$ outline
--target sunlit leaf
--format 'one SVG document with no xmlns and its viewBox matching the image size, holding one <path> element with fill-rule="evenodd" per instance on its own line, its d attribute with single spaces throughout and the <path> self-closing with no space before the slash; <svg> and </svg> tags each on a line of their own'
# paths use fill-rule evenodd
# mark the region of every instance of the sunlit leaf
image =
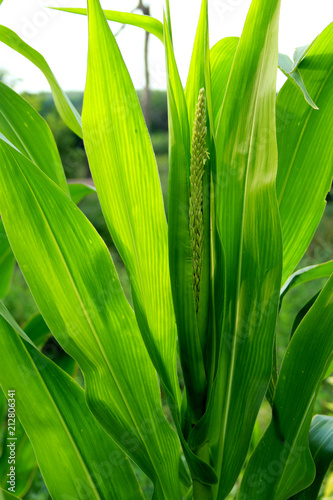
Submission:
<svg viewBox="0 0 333 500">
<path fill-rule="evenodd" d="M 80 137 L 82 137 L 81 119 L 79 114 L 72 104 L 67 96 L 60 87 L 55 77 L 46 61 L 42 55 L 26 43 L 14 32 L 5 26 L 0 26 L 0 41 L 4 43 L 25 57 L 41 70 L 49 83 L 57 110 L 65 123 L 70 129 Z"/>
</svg>

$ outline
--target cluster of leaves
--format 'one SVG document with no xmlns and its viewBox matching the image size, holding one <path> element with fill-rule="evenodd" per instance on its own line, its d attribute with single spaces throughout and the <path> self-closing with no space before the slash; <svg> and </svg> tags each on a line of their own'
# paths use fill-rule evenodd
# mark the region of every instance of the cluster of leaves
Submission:
<svg viewBox="0 0 333 500">
<path fill-rule="evenodd" d="M 149 17 L 102 10 L 99 0 L 88 0 L 88 9 L 60 9 L 88 16 L 89 30 L 88 69 L 82 118 L 66 96 L 43 57 L 7 28 L 0 26 L 0 40 L 30 59 L 47 76 L 58 112 L 70 129 L 83 139 L 98 197 L 111 235 L 130 278 L 133 309 L 125 298 L 108 247 L 75 204 L 92 189 L 82 185 L 68 185 L 54 139 L 44 120 L 22 97 L 0 83 L 0 129 L 1 297 L 5 295 L 14 261 L 18 262 L 40 312 L 23 330 L 0 303 L 0 343 L 3 356 L 0 383 L 5 395 L 14 388 L 18 398 L 19 437 L 26 441 L 29 457 L 20 492 L 22 496 L 35 468 L 31 445 L 52 498 L 130 499 L 144 497 L 129 458 L 153 481 L 155 499 L 224 499 L 241 475 L 239 499 L 283 500 L 290 498 L 315 498 L 332 458 L 332 417 L 317 416 L 312 420 L 315 398 L 322 380 L 332 372 L 333 336 L 333 261 L 292 273 L 305 252 L 320 221 L 332 179 L 332 58 L 333 23 L 309 46 L 296 50 L 293 62 L 278 53 L 277 42 L 280 0 L 253 0 L 241 38 L 225 38 L 209 49 L 207 0 L 203 0 L 186 89 L 182 87 L 173 50 L 169 2 L 163 23 Z M 155 156 L 136 93 L 107 19 L 137 25 L 160 38 L 166 53 L 170 162 L 167 224 Z M 320 277 L 328 281 L 299 317 L 278 373 L 276 355 L 276 325 L 281 303 L 291 289 Z M 260 407 L 265 395 L 272 408 L 272 420 L 243 469 Z M 40 351 L 50 344 L 49 331 L 65 352 L 51 360 Z M 276 98 L 276 75 L 278 64 L 289 78 Z M 85 390 L 72 378 L 77 362 L 84 376 Z M 178 351 L 186 390 L 180 391 L 177 369 Z M 163 388 L 173 425 L 166 419 L 161 402 Z M 2 418 L 6 407 L 4 398 L 1 404 Z"/>
</svg>

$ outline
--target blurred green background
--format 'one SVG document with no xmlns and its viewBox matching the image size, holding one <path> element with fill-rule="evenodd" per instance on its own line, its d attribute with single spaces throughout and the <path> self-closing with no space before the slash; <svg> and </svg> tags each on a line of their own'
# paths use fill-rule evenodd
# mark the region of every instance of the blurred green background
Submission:
<svg viewBox="0 0 333 500">
<path fill-rule="evenodd" d="M 69 130 L 63 123 L 56 112 L 51 95 L 47 93 L 39 94 L 25 94 L 24 96 L 41 114 L 48 122 L 56 140 L 62 159 L 67 178 L 72 179 L 89 180 L 91 176 L 82 141 Z M 166 93 L 162 91 L 152 91 L 151 100 L 150 132 L 159 170 L 162 191 L 166 208 L 167 206 L 168 176 L 168 156 L 167 111 Z M 319 280 L 296 288 L 289 292 L 282 306 L 278 324 L 278 360 L 281 364 L 295 318 L 304 305 L 322 288 L 326 280 Z M 308 250 L 301 261 L 299 268 L 323 262 L 332 259 L 333 251 L 333 196 L 329 193 L 325 213 Z M 125 269 L 109 235 L 99 204 L 97 196 L 93 194 L 84 199 L 79 206 L 98 231 L 107 244 L 114 260 L 125 293 L 131 302 L 130 286 Z M 18 267 L 15 267 L 11 288 L 4 302 L 20 325 L 23 325 L 30 316 L 38 310 L 34 301 Z M 315 409 L 316 413 L 333 415 L 332 390 L 333 377 L 323 382 L 317 401 Z M 24 498 L 30 500 L 34 499 L 43 500 L 50 499 L 40 474 L 38 473 L 35 478 L 31 488 Z M 254 436 L 254 443 L 260 436 L 270 421 L 270 406 L 264 401 L 258 420 Z M 147 498 L 151 498 L 152 486 L 150 482 L 140 471 L 136 470 Z M 81 111 L 82 105 L 82 93 L 74 92 L 68 95 L 76 107 Z M 237 491 L 237 484 L 230 497 L 234 498 Z"/>
</svg>

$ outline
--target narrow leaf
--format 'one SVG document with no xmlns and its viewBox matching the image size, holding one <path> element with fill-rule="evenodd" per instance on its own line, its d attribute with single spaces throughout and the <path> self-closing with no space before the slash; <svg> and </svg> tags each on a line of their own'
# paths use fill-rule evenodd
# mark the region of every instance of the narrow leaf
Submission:
<svg viewBox="0 0 333 500">
<path fill-rule="evenodd" d="M 107 20 L 116 22 L 128 25 L 132 25 L 141 28 L 155 36 L 163 43 L 163 26 L 161 22 L 153 17 L 144 15 L 123 12 L 111 10 L 104 10 L 104 14 Z M 61 8 L 55 7 L 52 9 L 56 10 L 83 15 L 87 15 L 87 9 L 83 8 Z"/>
<path fill-rule="evenodd" d="M 4 43 L 25 57 L 41 70 L 48 81 L 51 89 L 56 107 L 62 119 L 69 128 L 80 137 L 82 137 L 81 119 L 79 114 L 72 104 L 67 96 L 60 87 L 55 77 L 46 61 L 42 55 L 27 44 L 14 32 L 5 26 L 0 26 L 0 41 Z"/>
<path fill-rule="evenodd" d="M 161 188 L 155 156 L 136 92 L 114 37 L 108 25 L 98 0 L 88 0 L 89 36 L 88 69 L 83 109 L 84 140 L 90 167 L 100 202 L 110 233 L 130 276 L 133 301 L 137 319 L 146 347 L 163 384 L 177 406 L 180 399 L 176 368 L 176 341 L 177 333 L 173 308 L 168 263 L 168 233 Z"/>
</svg>

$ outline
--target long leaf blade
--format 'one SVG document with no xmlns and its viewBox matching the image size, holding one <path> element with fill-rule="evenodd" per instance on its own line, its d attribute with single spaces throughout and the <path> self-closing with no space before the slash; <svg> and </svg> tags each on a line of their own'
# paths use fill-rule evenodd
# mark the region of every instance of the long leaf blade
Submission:
<svg viewBox="0 0 333 500">
<path fill-rule="evenodd" d="M 17 149 L 34 163 L 42 170 L 57 184 L 62 188 L 65 193 L 69 194 L 67 183 L 58 150 L 50 129 L 46 122 L 25 99 L 1 82 L 0 83 L 0 131 Z"/>
<path fill-rule="evenodd" d="M 165 387 L 175 404 L 179 406 L 179 392 L 176 368 L 176 338 L 177 334 L 174 315 L 168 266 L 168 232 L 156 161 L 137 95 L 114 37 L 108 25 L 98 0 L 89 0 L 88 5 L 89 33 L 88 70 L 83 109 L 84 141 L 91 170 L 103 212 L 112 237 L 125 265 L 131 280 L 133 302 L 141 332 L 148 351 Z"/>
<path fill-rule="evenodd" d="M 333 174 L 333 156 L 331 144 L 333 124 L 332 108 L 333 104 L 333 54 L 331 49 L 333 41 L 333 22 L 317 37 L 298 67 L 307 88 L 319 108 L 315 110 L 309 106 L 291 82 L 287 81 L 277 96 L 277 126 L 278 156 L 277 191 L 283 235 L 283 283 L 287 280 L 300 260 L 311 240 L 324 211 L 326 195 L 330 188 Z"/>
<path fill-rule="evenodd" d="M 155 36 L 163 43 L 163 26 L 161 22 L 153 17 L 144 15 L 123 12 L 111 10 L 104 10 L 104 13 L 107 20 L 129 25 L 132 25 L 141 28 Z M 87 15 L 87 9 L 83 8 L 61 8 L 55 7 L 54 10 L 56 10 L 83 15 Z"/>
<path fill-rule="evenodd" d="M 14 32 L 5 26 L 0 26 L 0 41 L 4 43 L 25 57 L 41 70 L 49 83 L 53 96 L 56 107 L 62 119 L 69 128 L 80 137 L 82 137 L 81 118 L 79 114 L 70 101 L 67 95 L 63 92 L 58 83 L 48 64 L 42 55 L 27 44 Z"/>
<path fill-rule="evenodd" d="M 253 454 L 245 471 L 241 486 L 241 494 L 249 495 L 251 499 L 270 500 L 281 500 L 292 496 L 312 483 L 315 476 L 315 467 L 309 448 L 308 438 L 314 402 L 317 392 L 333 354 L 333 338 L 332 333 L 333 311 L 333 274 L 316 301 L 300 324 L 293 336 L 283 361 L 275 393 L 273 408 L 273 417 L 271 423 Z"/>
<path fill-rule="evenodd" d="M 272 356 L 281 274 L 281 233 L 275 189 L 277 154 L 275 134 L 275 98 L 278 51 L 277 46 L 280 1 L 253 0 L 232 65 L 216 134 L 217 161 L 216 174 L 216 222 L 225 257 L 225 302 L 219 363 L 215 386 L 215 404 L 211 416 L 211 440 L 214 458 L 220 478 L 216 493 L 218 499 L 224 498 L 231 489 L 240 471 L 248 449 L 252 429 L 269 381 L 272 365 Z"/>
<path fill-rule="evenodd" d="M 20 153 L 5 142 L 0 142 L 2 166 L 0 173 L 1 187 L 0 207 L 9 240 L 22 271 L 38 306 L 52 333 L 66 351 L 78 361 L 86 379 L 86 395 L 89 407 L 99 421 L 118 443 L 155 483 L 157 495 L 165 499 L 172 493 L 177 499 L 179 484 L 179 443 L 176 435 L 163 416 L 158 382 L 138 329 L 134 314 L 124 295 L 107 248 L 94 229 L 72 201 L 40 170 Z"/>
</svg>

